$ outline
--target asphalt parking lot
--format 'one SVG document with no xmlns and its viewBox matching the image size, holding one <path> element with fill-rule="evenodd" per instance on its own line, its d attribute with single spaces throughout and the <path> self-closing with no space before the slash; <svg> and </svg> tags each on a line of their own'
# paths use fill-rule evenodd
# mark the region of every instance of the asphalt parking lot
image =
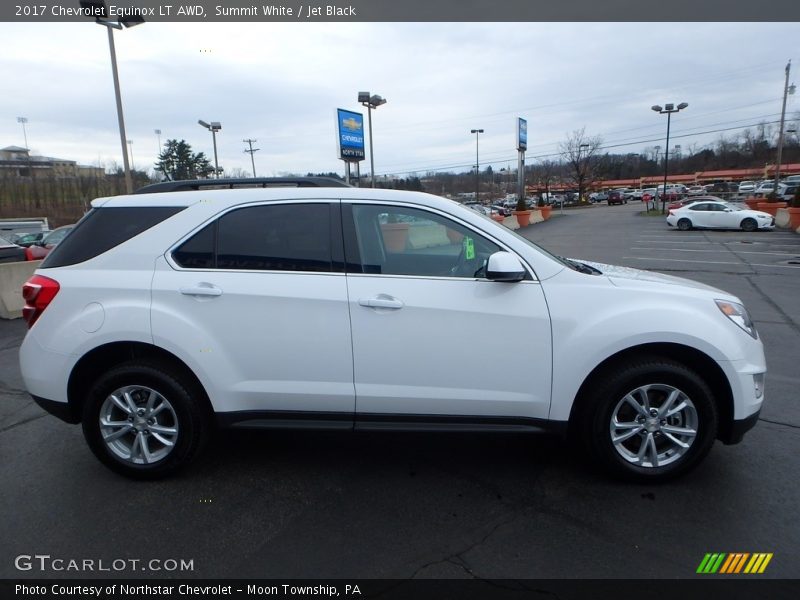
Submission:
<svg viewBox="0 0 800 600">
<path fill-rule="evenodd" d="M 0 321 L 0 479 L 0 578 L 130 576 L 132 571 L 97 573 L 18 571 L 14 558 L 22 554 L 45 554 L 66 559 L 192 560 L 193 570 L 185 572 L 147 570 L 147 577 L 370 578 L 692 578 L 706 552 L 774 552 L 764 578 L 800 577 L 800 525 L 795 513 L 800 501 L 800 411 L 797 392 L 800 387 L 800 236 L 782 231 L 752 233 L 670 230 L 662 217 L 641 216 L 639 204 L 568 210 L 522 232 L 556 254 L 661 271 L 702 281 L 739 295 L 751 311 L 765 343 L 768 363 L 767 398 L 758 426 L 737 446 L 716 445 L 702 465 L 683 479 L 656 487 L 618 483 L 591 469 L 580 454 L 559 440 L 521 435 L 345 434 L 240 432 L 220 434 L 202 460 L 176 478 L 150 483 L 133 482 L 108 472 L 90 453 L 79 430 L 43 413 L 24 393 L 16 361 L 25 323 Z M 485 357 L 499 368 L 510 367 L 508 357 Z"/>
</svg>

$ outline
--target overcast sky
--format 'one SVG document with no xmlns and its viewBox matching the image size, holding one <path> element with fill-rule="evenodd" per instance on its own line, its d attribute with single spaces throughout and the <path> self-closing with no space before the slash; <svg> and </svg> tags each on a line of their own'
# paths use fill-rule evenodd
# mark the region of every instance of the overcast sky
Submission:
<svg viewBox="0 0 800 600">
<path fill-rule="evenodd" d="M 307 23 L 199 24 L 147 23 L 115 34 L 126 127 L 136 168 L 151 169 L 159 146 L 154 129 L 162 130 L 161 139 L 183 139 L 214 161 L 211 134 L 196 123 L 198 119 L 223 123 L 217 138 L 220 164 L 227 171 L 252 168 L 242 139 L 257 138 L 256 168 L 259 176 L 328 171 L 344 173 L 343 163 L 336 158 L 335 108 L 367 112 L 355 101 L 359 90 L 383 95 L 389 102 L 373 112 L 376 173 L 383 174 L 469 169 L 475 159 L 475 137 L 469 129 L 482 128 L 479 162 L 500 168 L 516 162 L 514 119 L 519 116 L 528 119 L 528 163 L 555 152 L 571 131 L 584 127 L 588 135 L 601 135 L 606 145 L 611 152 L 637 152 L 665 141 L 666 117 L 650 111 L 651 104 L 688 102 L 690 107 L 673 117 L 671 147 L 693 148 L 711 144 L 722 134 L 701 132 L 734 128 L 723 133 L 732 138 L 747 125 L 779 119 L 786 61 L 795 57 L 791 80 L 797 80 L 799 23 L 561 23 Z M 90 22 L 82 23 L 0 23 L 0 66 L 5 86 L 0 98 L 0 147 L 25 144 L 17 117 L 26 116 L 28 143 L 33 153 L 104 165 L 122 161 L 106 30 Z M 786 114 L 794 116 L 800 111 L 799 94 L 790 98 Z M 362 173 L 369 172 L 369 160 L 362 163 Z"/>
</svg>

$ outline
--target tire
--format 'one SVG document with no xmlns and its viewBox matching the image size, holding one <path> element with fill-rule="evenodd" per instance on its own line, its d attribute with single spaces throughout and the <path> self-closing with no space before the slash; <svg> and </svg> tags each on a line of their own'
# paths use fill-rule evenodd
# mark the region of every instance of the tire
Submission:
<svg viewBox="0 0 800 600">
<path fill-rule="evenodd" d="M 741 222 L 740 226 L 743 231 L 747 232 L 751 232 L 755 231 L 758 227 L 757 223 L 754 219 L 750 218 L 746 218 Z"/>
<path fill-rule="evenodd" d="M 120 365 L 103 374 L 91 385 L 83 410 L 82 425 L 85 438 L 91 450 L 99 460 L 113 471 L 132 478 L 153 479 L 170 474 L 187 465 L 201 452 L 210 432 L 210 419 L 203 399 L 193 383 L 180 374 L 162 366 L 145 361 L 132 361 Z"/>
<path fill-rule="evenodd" d="M 585 406 L 583 433 L 589 454 L 613 475 L 625 479 L 652 483 L 665 481 L 683 474 L 697 466 L 708 453 L 716 437 L 718 425 L 718 415 L 713 394 L 703 379 L 685 365 L 667 358 L 645 357 L 630 364 L 619 366 L 594 391 Z"/>
<path fill-rule="evenodd" d="M 692 229 L 692 224 L 690 220 L 686 218 L 683 218 L 678 221 L 677 226 L 679 230 L 683 231 L 687 231 Z"/>
</svg>

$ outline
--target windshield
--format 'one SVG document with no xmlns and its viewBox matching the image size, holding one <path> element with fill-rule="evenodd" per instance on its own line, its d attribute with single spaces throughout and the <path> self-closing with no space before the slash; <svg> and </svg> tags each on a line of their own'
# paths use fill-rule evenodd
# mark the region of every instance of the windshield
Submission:
<svg viewBox="0 0 800 600">
<path fill-rule="evenodd" d="M 536 250 L 549 257 L 555 261 L 569 268 L 575 269 L 574 261 L 569 261 L 569 260 L 551 253 L 547 250 L 509 228 L 506 228 L 506 232 L 510 233 L 518 239 L 522 241 L 527 245 Z"/>
</svg>

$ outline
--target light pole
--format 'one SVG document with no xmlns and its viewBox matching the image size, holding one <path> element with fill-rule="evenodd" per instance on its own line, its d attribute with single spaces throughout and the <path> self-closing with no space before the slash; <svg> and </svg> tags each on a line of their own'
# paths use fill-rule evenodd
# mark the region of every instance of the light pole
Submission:
<svg viewBox="0 0 800 600">
<path fill-rule="evenodd" d="M 359 102 L 368 109 L 368 121 L 369 127 L 370 149 L 371 177 L 371 187 L 375 189 L 375 176 L 374 163 L 373 142 L 371 116 L 371 110 L 376 109 L 387 102 L 387 100 L 376 94 L 370 95 L 370 92 L 358 92 L 358 102 Z"/>
<path fill-rule="evenodd" d="M 161 135 L 162 131 L 159 129 L 154 129 L 154 133 L 156 134 L 158 142 L 158 150 L 157 157 L 159 157 L 161 153 Z"/>
<path fill-rule="evenodd" d="M 476 193 L 476 202 L 479 202 L 479 135 L 485 131 L 482 129 L 471 129 L 471 133 L 476 135 L 476 175 L 475 179 Z"/>
<path fill-rule="evenodd" d="M 79 4 L 87 15 L 95 17 L 96 23 L 107 28 L 117 109 L 120 138 L 122 150 L 126 189 L 129 195 L 133 190 L 128 155 L 120 88 L 113 34 L 113 29 L 120 29 L 134 26 L 145 22 L 141 15 L 127 15 L 115 21 L 106 20 L 108 14 L 104 0 L 80 0 Z"/>
<path fill-rule="evenodd" d="M 794 94 L 795 88 L 794 83 L 789 87 L 789 79 L 791 64 L 790 59 L 785 68 L 785 81 L 782 105 L 777 153 L 776 167 L 774 180 L 773 193 L 777 194 L 780 177 L 780 171 L 782 159 L 782 153 L 784 138 L 784 130 L 785 114 L 787 98 L 788 94 Z"/>
<path fill-rule="evenodd" d="M 683 102 L 676 106 L 672 103 L 665 104 L 663 108 L 659 105 L 655 105 L 651 107 L 652 110 L 661 114 L 667 114 L 668 116 L 667 132 L 664 157 L 665 162 L 664 181 L 664 186 L 662 194 L 662 214 L 665 214 L 666 195 L 668 172 L 669 140 L 671 114 L 687 108 L 689 103 Z"/>
<path fill-rule="evenodd" d="M 17 122 L 21 124 L 22 126 L 25 143 L 25 147 L 27 151 L 28 149 L 28 144 L 27 139 L 26 128 L 25 126 L 28 121 L 29 120 L 25 117 L 17 117 Z"/>
<path fill-rule="evenodd" d="M 129 139 L 128 138 L 127 143 L 129 147 L 129 152 L 131 168 L 133 170 L 135 169 L 133 157 L 133 152 L 132 147 L 133 141 Z"/>
<path fill-rule="evenodd" d="M 215 178 L 219 178 L 219 171 L 217 150 L 216 137 L 216 132 L 221 130 L 221 122 L 214 122 L 208 123 L 202 120 L 198 120 L 198 124 L 199 124 L 207 129 L 212 132 L 214 155 L 215 171 Z"/>
</svg>

